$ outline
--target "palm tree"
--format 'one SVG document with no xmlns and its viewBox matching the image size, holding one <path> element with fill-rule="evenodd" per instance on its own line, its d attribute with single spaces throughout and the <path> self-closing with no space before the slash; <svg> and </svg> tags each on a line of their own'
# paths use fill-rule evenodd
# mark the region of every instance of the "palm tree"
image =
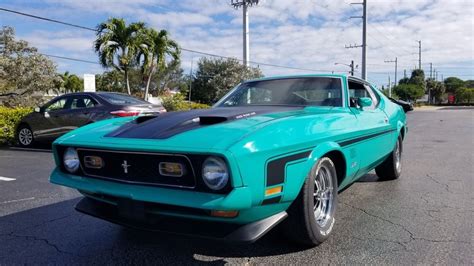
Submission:
<svg viewBox="0 0 474 266">
<path fill-rule="evenodd" d="M 165 30 L 161 30 L 158 32 L 152 28 L 146 30 L 144 34 L 144 41 L 139 53 L 141 53 L 136 60 L 140 61 L 143 55 L 143 66 L 142 70 L 144 75 L 146 78 L 146 83 L 145 94 L 144 99 L 147 100 L 151 79 L 156 70 L 163 70 L 166 66 L 166 57 L 169 56 L 175 61 L 179 61 L 180 54 L 180 50 L 178 44 L 174 40 L 170 39 L 168 32 Z"/>
<path fill-rule="evenodd" d="M 141 22 L 132 23 L 127 26 L 123 18 L 112 18 L 107 21 L 98 25 L 97 28 L 97 38 L 94 43 L 96 52 L 98 53 L 100 62 L 102 66 L 107 68 L 112 67 L 124 73 L 124 77 L 127 88 L 128 94 L 131 94 L 128 74 L 130 69 L 136 61 L 137 54 L 140 48 L 141 34 L 145 29 L 145 24 Z"/>
</svg>

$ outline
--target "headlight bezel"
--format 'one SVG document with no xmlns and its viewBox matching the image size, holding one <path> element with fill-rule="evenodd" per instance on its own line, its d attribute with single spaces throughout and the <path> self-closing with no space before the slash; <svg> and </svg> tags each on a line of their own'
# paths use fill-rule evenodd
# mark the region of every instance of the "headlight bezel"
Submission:
<svg viewBox="0 0 474 266">
<path fill-rule="evenodd" d="M 62 164 L 63 168 L 69 173 L 72 174 L 78 173 L 80 169 L 80 161 L 79 156 L 76 149 L 72 147 L 66 147 L 63 152 L 62 155 Z M 69 166 L 67 162 L 66 163 L 67 158 L 65 157 L 69 156 L 69 159 L 73 165 Z"/>
<path fill-rule="evenodd" d="M 201 168 L 201 178 L 203 182 L 208 189 L 212 191 L 220 191 L 224 190 L 229 187 L 230 183 L 231 176 L 230 174 L 229 167 L 225 159 L 217 156 L 208 156 L 203 162 Z M 223 170 L 221 174 L 222 176 L 222 180 L 217 182 L 212 182 L 208 176 L 206 176 L 207 171 L 206 168 L 212 168 L 210 167 L 219 168 Z M 213 166 L 209 164 L 214 164 Z"/>
</svg>

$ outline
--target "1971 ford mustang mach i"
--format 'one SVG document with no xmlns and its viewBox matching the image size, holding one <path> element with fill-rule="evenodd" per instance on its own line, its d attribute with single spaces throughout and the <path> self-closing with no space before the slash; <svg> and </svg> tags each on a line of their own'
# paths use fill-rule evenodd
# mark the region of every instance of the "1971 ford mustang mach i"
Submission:
<svg viewBox="0 0 474 266">
<path fill-rule="evenodd" d="M 405 112 L 366 81 L 342 75 L 309 75 L 266 78 L 244 82 L 228 93 L 210 109 L 166 113 L 155 116 L 111 119 L 91 124 L 68 133 L 54 143 L 54 155 L 57 166 L 49 179 L 53 183 L 77 189 L 85 196 L 75 207 L 79 211 L 114 223 L 137 228 L 236 241 L 255 241 L 279 223 L 290 238 L 308 245 L 317 245 L 329 237 L 334 225 L 338 193 L 374 168 L 380 179 L 397 179 L 401 172 L 402 141 L 407 131 Z"/>
</svg>

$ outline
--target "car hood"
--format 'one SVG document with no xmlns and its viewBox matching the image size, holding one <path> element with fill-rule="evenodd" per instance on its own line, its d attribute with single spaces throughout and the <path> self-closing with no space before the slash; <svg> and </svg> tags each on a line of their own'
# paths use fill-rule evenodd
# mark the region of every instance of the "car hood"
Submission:
<svg viewBox="0 0 474 266">
<path fill-rule="evenodd" d="M 71 132 L 58 140 L 55 144 L 77 144 L 83 146 L 124 149 L 172 151 L 201 151 L 224 150 L 248 135 L 273 122 L 295 116 L 308 115 L 304 107 L 291 107 L 259 106 L 242 108 L 230 107 L 165 113 L 155 117 L 141 117 L 134 119 L 115 119 L 98 122 Z M 317 113 L 328 113 L 330 108 L 321 108 Z"/>
</svg>

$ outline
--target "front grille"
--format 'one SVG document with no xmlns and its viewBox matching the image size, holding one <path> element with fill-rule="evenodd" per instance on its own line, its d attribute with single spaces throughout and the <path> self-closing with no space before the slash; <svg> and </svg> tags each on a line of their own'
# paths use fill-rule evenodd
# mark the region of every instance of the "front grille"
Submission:
<svg viewBox="0 0 474 266">
<path fill-rule="evenodd" d="M 110 151 L 87 149 L 78 148 L 77 150 L 84 175 L 91 177 L 129 183 L 175 187 L 188 188 L 194 188 L 196 185 L 196 180 L 194 170 L 189 159 L 184 155 L 134 152 Z M 184 166 L 185 171 L 181 177 L 173 177 L 161 175 L 159 169 L 160 162 L 166 162 L 179 163 Z M 84 160 L 84 156 L 97 156 L 103 159 L 103 167 L 99 169 L 85 167 Z"/>
</svg>

